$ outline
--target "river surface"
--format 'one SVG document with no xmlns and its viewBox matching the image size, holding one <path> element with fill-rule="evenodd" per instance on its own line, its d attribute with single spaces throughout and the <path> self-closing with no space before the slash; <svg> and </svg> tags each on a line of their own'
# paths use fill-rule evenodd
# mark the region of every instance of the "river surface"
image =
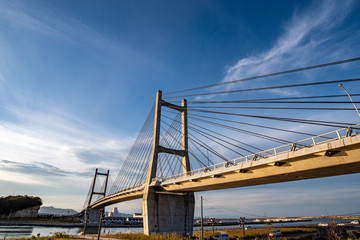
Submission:
<svg viewBox="0 0 360 240">
<path fill-rule="evenodd" d="M 18 238 L 36 236 L 40 233 L 40 236 L 49 236 L 56 232 L 63 232 L 70 235 L 76 235 L 84 229 L 77 227 L 73 227 L 69 228 L 65 227 L 55 227 L 33 226 L 5 226 L 0 226 L 0 239 L 13 238 Z M 287 227 L 291 227 L 309 225 L 316 225 L 319 223 L 327 223 L 331 222 L 340 223 L 348 223 L 352 220 L 348 219 L 337 219 L 333 220 L 321 219 L 314 219 L 311 221 L 298 222 L 282 223 L 272 223 L 271 225 L 272 228 Z M 143 227 L 126 227 L 106 228 L 105 226 L 102 230 L 102 234 L 105 233 L 134 233 L 143 232 Z M 245 226 L 249 226 L 253 229 L 258 228 L 262 228 L 271 227 L 267 224 L 255 224 L 245 223 Z M 240 228 L 240 225 L 232 225 L 230 226 L 214 226 L 215 230 L 227 229 L 236 228 Z M 213 226 L 204 226 L 204 230 L 211 230 Z M 201 227 L 194 227 L 194 230 L 199 230 Z M 95 228 L 94 233 L 98 231 Z"/>
</svg>

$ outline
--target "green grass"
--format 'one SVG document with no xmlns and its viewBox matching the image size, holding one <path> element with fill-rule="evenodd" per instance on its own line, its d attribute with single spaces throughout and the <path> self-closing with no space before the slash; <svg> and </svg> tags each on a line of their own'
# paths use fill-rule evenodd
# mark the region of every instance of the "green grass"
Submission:
<svg viewBox="0 0 360 240">
<path fill-rule="evenodd" d="M 255 229 L 245 230 L 245 237 L 253 237 L 251 238 L 260 237 L 267 237 L 272 229 L 268 228 L 263 228 L 265 229 Z M 275 228 L 278 229 L 283 233 L 299 233 L 306 232 L 310 233 L 312 232 L 316 232 L 316 228 L 314 227 L 299 227 L 295 228 Z M 240 239 L 244 238 L 243 231 L 242 229 L 225 229 L 220 231 L 222 232 L 226 232 L 229 236 L 230 238 L 235 239 Z M 210 238 L 208 237 L 213 236 L 216 234 L 220 232 L 218 231 L 214 232 L 214 234 L 210 231 L 204 231 L 204 237 Z M 200 231 L 196 231 L 193 235 L 197 237 L 201 236 L 200 235 Z"/>
<path fill-rule="evenodd" d="M 164 240 L 168 239 L 173 240 L 178 240 L 189 239 L 191 238 L 180 237 L 175 234 L 165 235 L 154 234 L 156 235 L 147 236 L 142 233 L 120 233 L 118 234 L 106 235 L 102 235 L 102 237 L 107 238 L 121 239 L 150 240 Z M 245 230 L 246 237 L 253 237 L 251 238 L 260 237 L 267 237 L 269 233 L 272 229 L 252 229 L 250 230 Z M 280 230 L 284 233 L 287 233 L 316 232 L 316 228 L 312 227 L 303 227 L 299 228 L 275 228 Z M 220 232 L 226 232 L 231 239 L 240 239 L 244 238 L 242 229 L 225 229 Z M 204 231 L 203 237 L 206 239 L 212 237 L 220 231 L 211 232 L 213 231 Z M 195 231 L 192 236 L 199 238 L 200 236 L 200 231 Z"/>
<path fill-rule="evenodd" d="M 29 238 L 18 238 L 15 240 L 60 240 L 79 239 L 83 239 L 85 238 L 80 238 L 73 236 L 66 234 L 68 233 L 62 232 L 55 232 L 50 234 L 52 235 L 48 237 L 37 237 L 33 236 Z"/>
<path fill-rule="evenodd" d="M 192 238 L 181 237 L 175 234 L 171 234 L 165 235 L 156 234 L 148 236 L 142 233 L 119 233 L 117 234 L 107 235 L 103 235 L 100 237 L 109 238 L 122 239 L 127 240 L 125 239 L 144 240 L 181 240 L 190 239 Z"/>
</svg>

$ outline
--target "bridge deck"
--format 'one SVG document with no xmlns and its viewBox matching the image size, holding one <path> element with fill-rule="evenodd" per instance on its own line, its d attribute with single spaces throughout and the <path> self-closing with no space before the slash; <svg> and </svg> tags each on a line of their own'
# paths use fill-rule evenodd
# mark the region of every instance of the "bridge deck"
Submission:
<svg viewBox="0 0 360 240">
<path fill-rule="evenodd" d="M 288 149 L 284 151 L 284 146 L 259 153 L 249 160 L 249 156 L 243 158 L 235 159 L 226 163 L 219 164 L 162 179 L 153 179 L 151 185 L 158 188 L 159 191 L 170 192 L 192 192 L 241 187 L 273 183 L 299 180 L 346 174 L 356 173 L 360 172 L 360 136 L 359 132 L 348 136 L 347 129 L 341 129 L 336 131 L 298 142 L 289 146 L 287 144 Z M 94 208 L 98 208 L 124 201 L 135 199 L 142 198 L 143 194 L 144 185 L 140 185 L 107 196 L 93 203 L 90 207 Z"/>
<path fill-rule="evenodd" d="M 247 162 L 235 165 L 230 165 L 210 171 L 203 171 L 193 175 L 184 175 L 178 178 L 168 179 L 164 181 L 155 180 L 151 185 L 160 187 L 165 191 L 204 191 L 257 185 L 298 180 L 340 175 L 360 172 L 360 135 L 349 137 L 325 143 L 308 148 L 304 148 L 296 151 L 285 153 L 255 161 Z"/>
</svg>

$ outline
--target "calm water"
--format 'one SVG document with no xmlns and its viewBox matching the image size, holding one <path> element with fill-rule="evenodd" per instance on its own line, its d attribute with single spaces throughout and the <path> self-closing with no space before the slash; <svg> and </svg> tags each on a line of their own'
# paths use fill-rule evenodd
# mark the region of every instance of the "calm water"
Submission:
<svg viewBox="0 0 360 240">
<path fill-rule="evenodd" d="M 56 227 L 25 226 L 0 226 L 0 239 L 9 238 L 16 238 L 36 236 L 38 233 L 41 236 L 49 236 L 56 232 L 64 232 L 70 235 L 76 235 L 84 229 L 77 227 L 72 228 Z M 319 223 L 327 223 L 330 221 L 324 219 L 320 220 L 315 218 L 313 221 L 300 222 L 284 223 L 272 223 L 271 227 L 275 228 L 282 227 L 287 227 L 309 225 L 316 225 Z M 120 233 L 130 232 L 132 233 L 143 232 L 143 228 L 106 228 L 106 227 L 102 229 L 102 233 Z M 246 224 L 245 222 L 245 226 L 251 226 L 251 228 L 265 228 L 270 226 L 266 224 Z M 232 226 L 216 226 L 213 228 L 217 230 L 235 228 L 240 228 L 237 224 Z M 345 220 L 339 219 L 337 220 L 330 220 L 331 222 L 340 223 L 352 221 L 348 219 Z M 207 230 L 211 230 L 213 226 L 205 226 L 204 229 Z M 199 230 L 201 227 L 194 227 L 194 230 Z M 94 229 L 95 233 L 98 230 Z"/>
</svg>

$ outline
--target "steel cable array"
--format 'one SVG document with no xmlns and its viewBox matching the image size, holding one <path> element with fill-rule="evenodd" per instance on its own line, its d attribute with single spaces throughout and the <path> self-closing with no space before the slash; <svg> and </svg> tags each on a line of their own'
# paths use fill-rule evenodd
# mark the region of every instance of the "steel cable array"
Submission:
<svg viewBox="0 0 360 240">
<path fill-rule="evenodd" d="M 346 83 L 354 89 L 358 89 L 360 78 L 347 75 L 339 80 L 315 81 L 302 82 L 302 79 L 291 78 L 290 74 L 304 71 L 313 70 L 349 63 L 355 64 L 360 58 L 354 58 L 346 60 L 251 77 L 172 92 L 164 95 L 164 100 L 180 106 L 180 101 L 173 101 L 172 99 L 188 98 L 188 136 L 190 165 L 192 170 L 202 168 L 222 162 L 231 163 L 230 160 L 244 156 L 253 155 L 254 161 L 260 157 L 259 152 L 281 145 L 288 145 L 308 137 L 313 137 L 323 132 L 337 128 L 349 128 L 360 121 L 354 117 L 348 117 L 355 110 L 350 106 L 351 102 L 346 94 L 339 94 L 339 88 L 315 88 L 315 86 L 329 86 L 334 87 L 340 83 Z M 146 178 L 152 151 L 154 116 L 154 107 L 150 112 L 109 192 L 112 193 L 143 184 Z M 162 107 L 161 113 L 160 136 L 160 145 L 169 149 L 182 150 L 182 122 L 180 109 Z M 158 157 L 156 178 L 162 179 L 182 173 L 183 165 L 182 158 L 176 155 L 167 153 L 160 153 Z M 266 78 L 265 86 L 261 86 L 262 82 L 256 82 L 257 87 L 248 87 L 243 84 Z M 282 92 L 285 89 L 297 89 L 299 96 L 289 96 Z M 271 77 L 279 77 L 287 73 L 286 79 L 281 79 L 282 82 L 291 81 L 291 83 L 279 84 L 278 79 L 271 81 Z M 220 87 L 231 86 L 237 83 L 242 85 L 232 89 L 219 90 Z M 181 93 L 201 90 L 206 91 L 183 95 L 174 95 Z M 352 96 L 357 98 L 360 94 L 352 91 Z M 255 92 L 261 93 L 261 97 L 253 94 Z M 328 101 L 330 97 L 338 100 Z M 339 119 L 339 113 L 345 116 Z"/>
</svg>

